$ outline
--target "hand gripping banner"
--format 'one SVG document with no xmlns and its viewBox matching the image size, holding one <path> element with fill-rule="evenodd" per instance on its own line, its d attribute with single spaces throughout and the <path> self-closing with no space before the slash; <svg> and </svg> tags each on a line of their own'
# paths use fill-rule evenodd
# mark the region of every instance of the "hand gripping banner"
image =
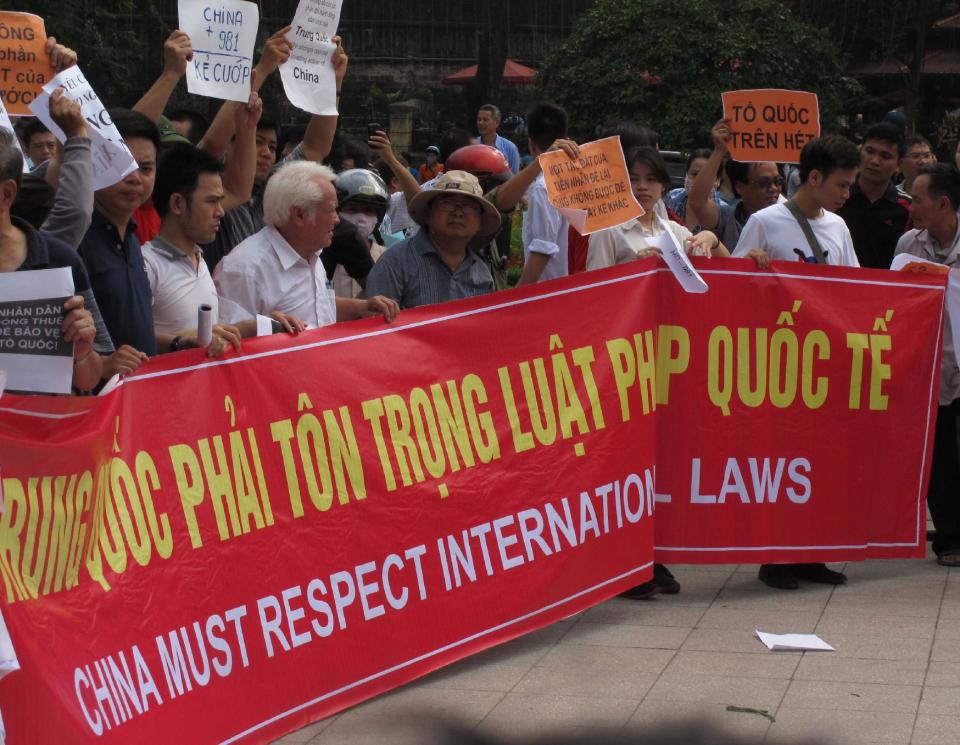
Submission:
<svg viewBox="0 0 960 745">
<path fill-rule="evenodd" d="M 761 273 L 739 260 L 695 262 L 711 289 L 700 296 L 683 293 L 671 275 L 650 260 L 472 300 L 405 312 L 390 326 L 376 319 L 245 342 L 243 354 L 212 361 L 196 350 L 156 358 L 102 399 L 4 396 L 0 402 L 0 601 L 20 667 L 0 681 L 0 703 L 10 742 L 39 742 L 264 742 L 485 648 L 578 612 L 649 578 L 653 560 L 719 563 L 923 556 L 922 519 L 938 378 L 944 278 L 791 264 Z"/>
</svg>

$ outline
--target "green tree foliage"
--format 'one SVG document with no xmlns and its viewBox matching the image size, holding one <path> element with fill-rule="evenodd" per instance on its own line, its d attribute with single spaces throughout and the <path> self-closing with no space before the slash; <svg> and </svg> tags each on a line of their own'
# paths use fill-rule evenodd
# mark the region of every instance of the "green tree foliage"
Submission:
<svg viewBox="0 0 960 745">
<path fill-rule="evenodd" d="M 46 33 L 79 53 L 79 65 L 107 106 L 132 105 L 154 80 L 162 66 L 162 43 L 170 31 L 161 22 L 157 8 L 151 0 L 32 0 L 17 7 L 45 18 Z"/>
<path fill-rule="evenodd" d="M 576 130 L 593 137 L 599 128 L 620 121 L 646 122 L 659 130 L 661 147 L 685 147 L 706 139 L 708 131 L 722 111 L 720 92 L 748 88 L 772 87 L 814 91 L 819 95 L 822 118 L 826 125 L 842 108 L 843 99 L 856 91 L 856 83 L 844 77 L 834 47 L 825 34 L 798 21 L 781 0 L 728 0 L 722 4 L 708 0 L 646 0 L 639 2 L 600 0 L 580 20 L 579 28 L 550 53 L 539 71 L 544 93 L 566 107 Z"/>
<path fill-rule="evenodd" d="M 934 22 L 960 11 L 960 4 L 954 0 L 903 0 L 893 3 L 883 0 L 791 0 L 790 4 L 798 16 L 818 26 L 825 26 L 844 60 L 853 67 L 872 62 L 894 60 L 904 67 L 904 73 L 896 78 L 874 78 L 870 83 L 871 87 L 890 93 L 890 83 L 903 86 L 901 95 L 888 95 L 885 100 L 888 105 L 904 105 L 910 127 L 929 124 L 929 115 L 940 114 L 940 91 L 933 81 L 923 81 L 923 58 L 930 49 L 952 47 L 956 32 L 934 29 Z"/>
</svg>

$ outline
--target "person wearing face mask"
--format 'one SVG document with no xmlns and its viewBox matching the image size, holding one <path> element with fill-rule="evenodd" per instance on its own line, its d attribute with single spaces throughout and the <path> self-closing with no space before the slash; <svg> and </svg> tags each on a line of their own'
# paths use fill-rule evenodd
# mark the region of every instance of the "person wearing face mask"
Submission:
<svg viewBox="0 0 960 745">
<path fill-rule="evenodd" d="M 339 173 L 334 183 L 337 194 L 340 220 L 355 227 L 358 238 L 366 244 L 370 265 L 378 260 L 386 249 L 380 240 L 378 230 L 388 207 L 389 197 L 387 188 L 380 176 L 374 172 L 364 169 L 352 169 Z M 339 297 L 357 298 L 363 293 L 363 287 L 357 279 L 352 277 L 347 268 L 351 264 L 337 263 L 332 274 L 332 283 L 335 294 Z"/>
</svg>

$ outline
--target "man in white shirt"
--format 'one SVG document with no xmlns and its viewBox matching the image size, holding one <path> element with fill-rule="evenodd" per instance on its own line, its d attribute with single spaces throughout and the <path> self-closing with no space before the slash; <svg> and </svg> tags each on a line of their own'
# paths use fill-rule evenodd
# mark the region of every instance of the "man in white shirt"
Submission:
<svg viewBox="0 0 960 745">
<path fill-rule="evenodd" d="M 860 164 L 860 152 L 852 142 L 836 135 L 810 141 L 802 149 L 800 159 L 800 187 L 790 200 L 809 224 L 823 254 L 823 263 L 839 266 L 859 267 L 851 236 L 845 222 L 833 212 L 841 207 L 848 198 Z M 808 240 L 799 222 L 787 203 L 778 203 L 751 214 L 741 234 L 733 257 L 752 257 L 760 268 L 768 268 L 770 260 L 819 263 L 817 252 Z M 846 583 L 846 575 L 832 570 L 822 563 L 766 564 L 760 567 L 759 579 L 770 587 L 781 589 L 798 589 L 800 580 L 836 585 Z"/>
<path fill-rule="evenodd" d="M 216 289 L 198 244 L 212 241 L 218 230 L 223 213 L 224 190 L 221 178 L 223 164 L 189 144 L 174 145 L 160 160 L 152 198 L 161 220 L 160 233 L 142 248 L 144 266 L 152 290 L 152 310 L 158 350 L 173 351 L 197 345 L 198 311 L 201 305 L 209 307 L 214 323 L 218 317 L 218 299 Z M 213 355 L 229 342 L 239 348 L 239 335 L 235 328 L 217 324 L 214 328 L 215 340 L 210 349 Z"/>
<path fill-rule="evenodd" d="M 523 217 L 522 237 L 524 253 L 524 268 L 517 285 L 524 285 L 566 276 L 568 272 L 568 239 L 569 223 L 549 201 L 544 175 L 539 167 L 539 155 L 554 146 L 558 141 L 567 136 L 567 114 L 561 107 L 548 103 L 541 103 L 531 109 L 527 116 L 529 150 L 534 159 L 530 166 L 536 168 L 537 176 L 527 191 L 528 208 Z M 575 148 L 575 143 L 569 143 Z"/>
<path fill-rule="evenodd" d="M 808 141 L 801 152 L 800 167 L 801 186 L 791 200 L 806 219 L 823 252 L 824 264 L 859 267 L 850 233 L 844 221 L 833 213 L 845 203 L 856 180 L 860 159 L 859 150 L 852 142 L 836 135 Z M 818 263 L 817 255 L 787 203 L 778 203 L 760 210 L 750 216 L 741 233 L 733 257 L 752 257 L 761 268 L 766 268 L 771 260 Z"/>
<path fill-rule="evenodd" d="M 328 283 L 319 253 L 332 242 L 334 228 L 339 221 L 333 170 L 311 161 L 299 161 L 282 166 L 267 183 L 263 199 L 265 227 L 238 245 L 215 267 L 214 278 L 220 296 L 230 301 L 229 308 L 221 309 L 222 320 L 230 322 L 254 315 L 277 311 L 297 319 L 295 330 L 381 314 L 391 322 L 399 311 L 398 303 L 381 295 L 366 299 L 336 298 Z"/>
</svg>

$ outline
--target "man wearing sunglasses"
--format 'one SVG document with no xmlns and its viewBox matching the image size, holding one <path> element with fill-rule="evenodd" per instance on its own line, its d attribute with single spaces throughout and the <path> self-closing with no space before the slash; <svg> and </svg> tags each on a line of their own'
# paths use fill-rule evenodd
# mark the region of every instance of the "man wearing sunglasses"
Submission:
<svg viewBox="0 0 960 745">
<path fill-rule="evenodd" d="M 778 202 L 781 196 L 784 182 L 776 163 L 770 162 L 742 163 L 728 159 L 728 143 L 731 135 L 728 120 L 720 120 L 712 129 L 714 149 L 709 159 L 694 181 L 689 192 L 688 205 L 700 219 L 701 229 L 713 231 L 731 251 L 737 244 L 741 231 L 751 215 Z M 725 169 L 736 195 L 740 197 L 740 201 L 732 205 L 719 205 L 711 197 L 714 181 L 713 174 L 717 173 L 722 164 Z"/>
<path fill-rule="evenodd" d="M 423 228 L 412 237 L 394 244 L 381 257 L 367 277 L 366 296 L 382 295 L 394 299 L 402 309 L 490 293 L 495 290 L 494 280 L 486 264 L 469 246 L 477 235 L 491 235 L 500 227 L 500 214 L 494 205 L 485 199 L 478 179 L 470 173 L 454 170 L 443 174 L 430 189 L 419 192 L 410 202 L 408 209 L 413 220 Z"/>
</svg>

